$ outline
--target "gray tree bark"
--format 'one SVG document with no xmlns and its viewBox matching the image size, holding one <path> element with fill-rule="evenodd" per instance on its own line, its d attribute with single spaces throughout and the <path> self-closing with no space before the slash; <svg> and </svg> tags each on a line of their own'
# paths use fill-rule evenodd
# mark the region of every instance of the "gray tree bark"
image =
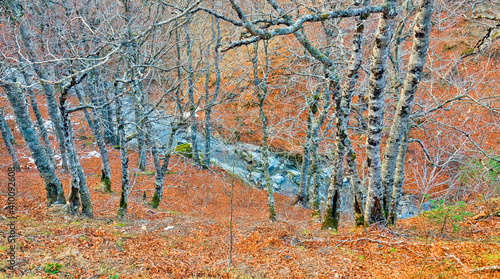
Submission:
<svg viewBox="0 0 500 279">
<path fill-rule="evenodd" d="M 50 206 L 55 203 L 63 204 L 66 203 L 63 186 L 56 173 L 54 167 L 48 158 L 46 151 L 38 135 L 31 119 L 25 93 L 21 90 L 19 85 L 15 85 L 17 81 L 14 77 L 11 76 L 6 78 L 7 83 L 0 82 L 14 111 L 19 129 L 20 130 L 34 160 L 38 170 L 44 182 L 47 195 L 47 206 Z"/>
<path fill-rule="evenodd" d="M 57 165 L 55 160 L 51 142 L 49 137 L 48 132 L 44 124 L 44 120 L 39 109 L 35 93 L 31 87 L 28 87 L 27 89 L 30 101 L 30 103 L 37 121 L 37 126 L 40 133 L 41 139 L 42 139 L 48 156 L 55 169 L 57 169 Z M 29 80 L 29 75 L 23 70 L 23 74 L 26 84 Z"/>
<path fill-rule="evenodd" d="M 3 110 L 0 110 L 0 124 L 1 134 L 5 144 L 11 157 L 13 166 L 16 170 L 20 170 L 20 165 L 18 160 L 17 155 L 14 149 L 13 144 L 15 141 L 7 122 L 4 116 Z"/>
<path fill-rule="evenodd" d="M 353 35 L 353 42 L 351 58 L 348 64 L 348 69 L 345 83 L 343 86 L 342 94 L 335 97 L 337 121 L 336 142 L 336 148 L 334 154 L 334 164 L 331 183 L 337 193 L 343 185 L 344 171 L 344 164 L 347 148 L 348 155 L 351 156 L 349 164 L 350 173 L 354 175 L 354 183 L 360 183 L 356 180 L 357 168 L 353 169 L 352 163 L 355 162 L 355 155 L 350 143 L 348 132 L 348 125 L 351 112 L 351 106 L 356 83 L 359 76 L 359 70 L 361 66 L 362 58 L 362 48 L 364 25 L 364 21 L 369 15 L 369 13 L 358 18 L 355 31 Z M 339 221 L 338 199 L 333 203 L 328 203 L 323 228 L 331 227 L 337 230 Z M 358 189 L 354 190 L 354 207 L 356 224 L 360 219 L 359 212 L 360 207 L 359 203 L 362 197 L 359 197 L 359 184 L 353 186 Z M 369 1 L 364 1 L 366 6 Z"/>
<path fill-rule="evenodd" d="M 372 59 L 370 67 L 370 72 L 368 96 L 369 100 L 368 107 L 368 114 L 369 122 L 367 132 L 367 145 L 366 150 L 368 174 L 368 189 L 364 217 L 365 226 L 385 220 L 385 216 L 383 210 L 383 193 L 381 173 L 381 168 L 380 147 L 382 134 L 384 111 L 384 91 L 386 83 L 385 75 L 388 55 L 393 31 L 395 12 L 397 1 L 389 0 L 385 3 L 390 7 L 389 11 L 384 12 L 382 17 L 379 21 L 375 37 L 375 43 L 372 53 Z"/>
<path fill-rule="evenodd" d="M 42 64 L 34 62 L 39 62 L 38 56 L 32 43 L 33 41 L 31 34 L 26 25 L 22 16 L 24 14 L 18 0 L 7 0 L 6 3 L 11 15 L 11 19 L 14 23 L 19 25 L 18 29 L 25 48 L 32 63 L 34 71 L 41 80 L 50 80 L 50 76 L 46 68 L 39 66 Z M 62 171 L 68 171 L 68 167 L 67 156 L 64 141 L 65 141 L 63 132 L 61 128 L 60 113 L 55 95 L 55 91 L 53 85 L 46 83 L 41 83 L 46 96 L 47 104 L 49 115 L 54 125 L 57 140 L 60 150 L 62 162 Z"/>
<path fill-rule="evenodd" d="M 412 50 L 410 55 L 406 77 L 404 81 L 397 106 L 387 145 L 385 149 L 382 170 L 382 178 L 384 194 L 384 212 L 388 215 L 391 205 L 391 194 L 393 191 L 395 172 L 401 144 L 405 134 L 412 109 L 414 101 L 414 97 L 421 79 L 423 70 L 426 60 L 429 43 L 429 35 L 431 28 L 431 21 L 433 10 L 433 0 L 420 0 L 418 11 L 415 20 L 414 34 Z"/>
<path fill-rule="evenodd" d="M 118 135 L 119 141 L 121 162 L 122 178 L 122 189 L 117 217 L 120 219 L 124 219 L 126 216 L 128 208 L 128 201 L 130 185 L 129 171 L 128 166 L 129 161 L 128 159 L 127 150 L 125 146 L 126 141 L 124 127 L 124 121 L 122 113 L 122 100 L 119 98 L 117 101 L 117 111 Z"/>
<path fill-rule="evenodd" d="M 270 64 L 268 53 L 268 42 L 265 40 L 264 45 L 265 62 L 262 80 L 258 77 L 258 43 L 254 43 L 254 55 L 252 59 L 254 84 L 259 107 L 259 118 L 261 122 L 262 136 L 261 144 L 262 158 L 264 165 L 264 174 L 268 198 L 268 202 L 269 218 L 271 222 L 275 222 L 277 219 L 274 198 L 274 190 L 269 172 L 268 145 L 268 129 L 267 118 L 264 109 L 264 103 L 268 94 L 267 81 L 270 67 L 269 62 Z"/>
<path fill-rule="evenodd" d="M 355 226 L 364 226 L 364 196 L 362 190 L 363 184 L 359 176 L 358 168 L 356 160 L 356 154 L 349 139 L 347 142 L 347 158 L 348 172 L 350 177 L 350 181 L 353 188 L 353 205 L 355 221 Z"/>
<path fill-rule="evenodd" d="M 190 25 L 186 24 L 185 26 L 186 42 L 187 60 L 188 68 L 187 91 L 188 89 L 189 106 L 191 125 L 190 124 L 191 132 L 191 141 L 193 156 L 193 158 L 196 163 L 200 163 L 198 148 L 196 139 L 197 135 L 197 121 L 195 116 L 197 108 L 194 98 L 194 82 L 193 55 L 192 51 L 193 43 L 192 44 Z"/>
<path fill-rule="evenodd" d="M 393 189 L 392 194 L 391 206 L 389 211 L 388 220 L 389 224 L 393 225 L 396 223 L 400 200 L 402 195 L 405 178 L 405 160 L 406 152 L 408 144 L 409 130 L 409 126 L 408 129 L 405 133 L 403 138 L 401 144 L 397 159 L 396 170 Z"/>
<path fill-rule="evenodd" d="M 70 89 L 76 85 L 74 78 L 70 83 L 64 86 L 59 98 L 59 102 L 62 119 L 62 128 L 65 138 L 65 145 L 68 155 L 69 166 L 71 177 L 71 188 L 69 200 L 69 214 L 78 214 L 81 200 L 82 211 L 81 215 L 91 218 L 93 217 L 92 205 L 91 198 L 86 179 L 86 177 L 77 154 L 77 152 L 74 141 L 74 134 L 69 112 L 67 111 L 68 107 L 67 103 L 68 93 Z"/>
<path fill-rule="evenodd" d="M 214 93 L 210 98 L 209 83 L 210 66 L 209 59 L 209 50 L 207 50 L 207 55 L 206 60 L 207 66 L 206 73 L 205 104 L 206 102 L 205 115 L 205 166 L 208 167 L 210 166 L 211 133 L 211 118 L 212 110 L 218 98 L 220 91 L 221 78 L 220 67 L 220 56 L 219 52 L 221 45 L 221 34 L 220 19 L 213 17 L 212 24 L 212 31 L 215 40 L 214 53 L 215 76 L 216 76 Z"/>
</svg>

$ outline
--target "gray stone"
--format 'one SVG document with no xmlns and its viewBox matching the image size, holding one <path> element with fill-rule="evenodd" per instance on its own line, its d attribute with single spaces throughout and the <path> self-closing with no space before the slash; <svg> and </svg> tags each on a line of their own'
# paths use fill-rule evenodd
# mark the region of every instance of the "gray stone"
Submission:
<svg viewBox="0 0 500 279">
<path fill-rule="evenodd" d="M 251 172 L 250 175 L 249 179 L 252 181 L 257 181 L 261 179 L 262 178 L 262 174 L 258 172 Z"/>
<path fill-rule="evenodd" d="M 271 179 L 277 184 L 282 184 L 285 180 L 285 178 L 280 174 L 276 174 L 272 176 Z"/>
<path fill-rule="evenodd" d="M 271 172 L 277 170 L 278 166 L 280 165 L 280 161 L 279 160 L 275 158 L 271 158 L 270 163 L 269 161 L 269 166 L 268 170 Z"/>
</svg>

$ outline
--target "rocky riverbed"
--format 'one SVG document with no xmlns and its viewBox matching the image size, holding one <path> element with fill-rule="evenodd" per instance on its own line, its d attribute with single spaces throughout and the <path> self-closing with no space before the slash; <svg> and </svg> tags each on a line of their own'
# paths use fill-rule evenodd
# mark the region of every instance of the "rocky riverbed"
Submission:
<svg viewBox="0 0 500 279">
<path fill-rule="evenodd" d="M 229 143 L 224 140 L 211 137 L 211 164 L 218 166 L 251 186 L 261 189 L 265 188 L 264 165 L 260 146 L 247 143 Z M 286 155 L 268 152 L 269 170 L 274 190 L 279 193 L 290 196 L 296 195 L 299 186 L 301 174 L 299 170 L 300 166 L 296 160 L 292 160 Z M 156 111 L 150 116 L 152 133 L 161 143 L 166 144 L 171 132 L 171 124 L 174 119 L 168 115 L 163 115 Z M 420 209 L 409 196 L 404 196 L 401 202 L 400 218 L 407 218 L 416 215 L 423 210 L 428 210 L 433 207 L 429 204 L 424 204 Z M 348 180 L 344 178 L 344 186 L 341 191 L 341 211 L 347 214 L 352 213 L 352 188 Z M 320 193 L 323 200 L 325 199 L 332 171 L 332 165 L 325 163 L 320 170 Z M 130 99 L 125 99 L 124 104 L 125 114 L 127 118 L 126 132 L 128 136 L 135 132 L 133 105 Z M 173 148 L 183 145 L 190 148 L 191 130 L 187 127 L 177 131 L 174 140 Z M 196 136 L 198 148 L 203 155 L 205 148 L 204 133 L 198 132 Z M 137 142 L 134 138 L 127 144 L 132 148 L 137 147 Z"/>
</svg>

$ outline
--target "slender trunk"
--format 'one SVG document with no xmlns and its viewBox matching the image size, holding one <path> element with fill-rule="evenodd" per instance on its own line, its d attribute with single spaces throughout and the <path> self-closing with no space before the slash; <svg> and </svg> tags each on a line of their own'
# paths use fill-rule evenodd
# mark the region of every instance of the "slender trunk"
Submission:
<svg viewBox="0 0 500 279">
<path fill-rule="evenodd" d="M 268 43 L 264 40 L 265 65 L 264 76 L 261 80 L 258 76 L 258 43 L 254 43 L 254 55 L 252 59 L 254 82 L 257 97 L 259 106 L 259 118 L 261 122 L 262 134 L 261 148 L 262 152 L 262 159 L 264 163 L 264 174 L 268 198 L 268 203 L 269 217 L 271 222 L 276 222 L 276 214 L 274 198 L 274 190 L 270 176 L 269 171 L 268 146 L 268 141 L 267 118 L 264 111 L 264 103 L 268 93 L 267 81 L 269 70 Z"/>
<path fill-rule="evenodd" d="M 307 125 L 306 142 L 303 146 L 303 152 L 302 163 L 300 169 L 301 174 L 299 187 L 295 203 L 299 203 L 305 206 L 308 202 L 308 174 L 310 166 L 310 152 L 312 137 L 312 129 L 313 123 L 312 125 L 313 112 L 311 108 L 317 106 L 317 101 L 313 100 L 312 104 L 307 107 L 309 107 L 307 115 Z M 313 99 L 316 97 L 313 95 Z"/>
<path fill-rule="evenodd" d="M 85 109 L 87 108 L 83 109 L 84 115 L 91 130 L 94 134 L 95 129 L 94 124 L 94 122 L 87 109 Z M 81 105 L 84 105 L 85 103 L 81 90 L 77 87 L 75 87 L 75 92 L 79 101 Z"/>
<path fill-rule="evenodd" d="M 319 95 L 321 91 L 321 87 L 318 87 L 317 91 L 310 98 L 306 103 L 308 109 L 307 114 L 307 123 L 306 142 L 303 147 L 303 155 L 302 162 L 300 170 L 301 176 L 298 192 L 295 203 L 298 202 L 304 206 L 308 204 L 309 199 L 308 195 L 309 191 L 308 190 L 309 186 L 308 182 L 310 166 L 310 158 L 311 150 L 316 133 L 315 128 L 319 128 L 317 123 L 315 126 L 313 123 L 314 117 L 318 110 L 318 105 Z M 322 123 L 318 125 L 321 126 Z"/>
<path fill-rule="evenodd" d="M 209 63 L 210 55 L 210 44 L 207 48 L 205 56 L 205 114 L 205 141 L 204 160 L 203 164 L 205 168 L 209 168 L 210 164 L 210 155 L 211 133 L 211 110 L 212 112 L 211 104 L 212 106 L 210 95 L 210 61 Z M 213 30 L 213 25 L 212 28 Z"/>
<path fill-rule="evenodd" d="M 347 74 L 347 78 L 341 95 L 336 97 L 337 130 L 336 135 L 336 147 L 334 155 L 334 164 L 333 168 L 331 186 L 335 189 L 336 197 L 338 197 L 338 193 L 343 185 L 344 171 L 344 164 L 346 153 L 346 148 L 352 157 L 352 149 L 349 149 L 350 142 L 348 134 L 348 125 L 351 112 L 351 107 L 355 85 L 359 76 L 359 71 L 362 59 L 362 46 L 364 26 L 364 20 L 368 15 L 357 18 L 357 24 L 355 32 L 353 36 L 353 41 L 352 54 L 349 62 L 349 66 Z M 326 213 L 324 221 L 323 228 L 327 228 L 331 227 L 337 230 L 339 221 L 339 208 L 338 201 L 331 203 L 330 201 L 327 205 Z M 358 211 L 360 207 L 357 203 L 359 198 L 355 196 L 355 201 L 354 208 L 356 221 L 360 219 Z M 350 163 L 356 162 L 351 160 Z"/>
<path fill-rule="evenodd" d="M 50 206 L 55 203 L 66 203 L 63 186 L 56 173 L 54 167 L 47 158 L 47 154 L 43 145 L 38 135 L 31 119 L 25 93 L 17 86 L 13 85 L 10 83 L 0 83 L 0 86 L 2 86 L 13 109 L 16 117 L 18 127 L 22 134 L 25 141 L 29 148 L 32 157 L 34 158 L 37 169 L 44 182 L 47 195 L 47 205 Z M 15 83 L 16 79 L 12 77 L 8 77 L 6 81 Z"/>
<path fill-rule="evenodd" d="M 429 35 L 431 28 L 431 21 L 433 10 L 433 0 L 421 0 L 419 6 L 419 10 L 416 16 L 416 23 L 414 29 L 413 45 L 409 60 L 407 73 L 397 105 L 396 113 L 394 118 L 386 148 L 385 149 L 382 170 L 383 178 L 382 178 L 384 194 L 384 212 L 388 214 L 391 204 L 391 194 L 393 191 L 394 179 L 397 161 L 397 158 L 404 135 L 407 129 L 407 125 L 412 109 L 414 101 L 414 97 L 421 79 L 423 70 L 426 60 L 429 43 Z"/>
<path fill-rule="evenodd" d="M 130 182 L 128 164 L 129 160 L 128 159 L 127 150 L 125 147 L 126 140 L 125 137 L 124 124 L 124 120 L 122 114 L 122 100 L 118 98 L 117 103 L 117 112 L 118 134 L 120 150 L 121 159 L 122 181 L 122 189 L 117 217 L 121 219 L 124 219 L 127 213 L 128 205 L 128 198 L 129 194 Z"/>
<path fill-rule="evenodd" d="M 116 112 L 115 103 L 113 103 L 108 106 L 102 109 L 102 118 L 103 120 L 104 138 L 107 144 L 117 145 L 119 143 L 118 138 L 118 136 L 115 130 L 115 121 L 112 119 L 116 119 Z M 105 102 L 109 102 L 108 92 L 106 92 L 105 95 Z"/>
<path fill-rule="evenodd" d="M 62 128 L 65 138 L 65 145 L 68 155 L 69 166 L 71 177 L 71 189 L 69 203 L 69 212 L 72 214 L 78 214 L 80 203 L 81 200 L 82 210 L 81 215 L 92 218 L 93 216 L 91 198 L 83 169 L 77 155 L 77 153 L 74 141 L 74 136 L 70 116 L 67 110 L 68 90 L 76 84 L 73 80 L 70 85 L 64 87 L 60 95 L 59 100 L 60 110 L 62 118 Z"/>
<path fill-rule="evenodd" d="M 102 120 L 101 122 L 102 117 L 97 109 L 91 109 L 91 117 L 89 114 L 89 119 L 93 124 L 91 127 L 94 137 L 98 146 L 101 157 L 101 183 L 104 188 L 107 192 L 111 192 L 111 185 L 112 187 L 111 178 L 111 174 L 109 156 L 104 137 L 103 138 Z M 103 102 L 100 100 L 103 93 L 103 91 L 94 86 L 93 82 L 90 82 L 87 87 L 91 102 L 95 106 L 100 106 Z M 93 78 L 97 84 L 99 78 L 94 73 Z M 79 101 L 83 102 L 83 99 Z"/>
<path fill-rule="evenodd" d="M 304 147 L 304 151 L 303 160 L 301 168 L 301 184 L 300 184 L 296 202 L 300 202 L 305 206 L 309 202 L 315 210 L 319 210 L 319 191 L 318 162 L 317 151 L 319 143 L 318 135 L 331 107 L 330 96 L 330 91 L 327 89 L 323 90 L 322 96 L 323 106 L 320 111 L 318 107 L 322 88 L 318 87 L 317 91 L 314 94 L 308 104 L 306 143 Z M 311 176 L 314 176 L 314 185 L 310 187 Z M 314 118 L 319 110 L 319 117 Z M 312 153 L 312 162 L 310 158 Z M 307 194 L 311 194 L 308 198 Z"/>
<path fill-rule="evenodd" d="M 376 222 L 385 221 L 385 216 L 383 210 L 383 195 L 381 170 L 380 146 L 382 137 L 384 100 L 384 92 L 386 81 L 385 76 L 387 65 L 387 59 L 390 47 L 390 42 L 392 37 L 393 31 L 395 12 L 397 1 L 393 0 L 389 0 L 385 3 L 390 6 L 390 11 L 383 13 L 382 17 L 379 21 L 375 37 L 375 44 L 373 48 L 372 57 L 370 68 L 371 74 L 370 73 L 368 96 L 369 100 L 368 109 L 368 116 L 369 122 L 367 132 L 367 145 L 366 150 L 368 174 L 368 190 L 365 209 L 364 221 L 366 226 Z"/>
<path fill-rule="evenodd" d="M 194 80 L 193 82 L 194 75 L 193 62 L 192 45 L 190 25 L 186 24 L 185 26 L 186 40 L 187 55 L 188 71 L 187 87 L 188 91 L 188 95 L 190 107 L 189 107 L 191 123 L 190 127 L 191 129 L 191 142 L 192 146 L 193 158 L 196 163 L 200 163 L 199 157 L 196 137 L 197 131 L 196 110 L 197 110 L 194 98 Z"/>
<path fill-rule="evenodd" d="M 399 206 L 399 203 L 401 199 L 405 177 L 405 159 L 408 142 L 409 132 L 409 127 L 403 137 L 399 152 L 397 159 L 396 170 L 392 195 L 391 206 L 389 212 L 388 220 L 390 224 L 394 225 L 396 223 Z"/>
<path fill-rule="evenodd" d="M 14 137 L 13 137 L 7 122 L 5 118 L 4 117 L 3 110 L 0 110 L 0 126 L 2 137 L 4 141 L 12 160 L 13 166 L 16 170 L 20 170 L 20 167 L 18 159 L 15 151 L 13 145 L 14 141 Z"/>
<path fill-rule="evenodd" d="M 158 149 L 154 143 L 152 149 L 155 167 L 156 171 L 155 182 L 155 192 L 151 204 L 153 208 L 157 208 L 162 200 L 163 191 L 163 187 L 165 175 L 168 169 L 170 159 L 172 154 L 174 139 L 178 129 L 178 124 L 173 124 L 170 135 L 166 146 L 164 149 L 165 156 L 164 154 L 163 162 L 160 164 Z"/>
<path fill-rule="evenodd" d="M 44 124 L 44 120 L 39 109 L 35 93 L 30 86 L 27 90 L 29 95 L 30 103 L 37 121 L 38 130 L 39 130 L 41 138 L 43 141 L 45 149 L 48 156 L 55 169 L 57 169 L 57 165 L 54 156 L 54 154 L 48 132 Z M 23 70 L 23 75 L 26 83 L 29 79 L 28 74 Z"/>
<path fill-rule="evenodd" d="M 353 205 L 355 221 L 355 226 L 364 226 L 364 202 L 362 189 L 363 185 L 361 180 L 359 176 L 356 159 L 356 153 L 355 153 L 350 140 L 347 143 L 347 162 L 348 170 L 350 178 L 351 185 L 353 186 Z"/>
<path fill-rule="evenodd" d="M 135 91 L 134 109 L 136 129 L 136 135 L 138 146 L 138 150 L 139 154 L 138 159 L 138 169 L 144 171 L 146 170 L 147 165 L 146 144 L 144 130 L 143 102 L 143 94 L 142 90 L 138 84 Z"/>
<path fill-rule="evenodd" d="M 320 208 L 320 198 L 319 194 L 320 182 L 319 170 L 318 151 L 318 144 L 313 141 L 313 145 L 311 147 L 311 153 L 312 155 L 310 171 L 310 176 L 313 178 L 309 181 L 312 181 L 312 185 L 310 185 L 310 190 L 309 194 L 310 198 L 309 203 L 311 207 L 315 212 L 319 212 Z"/>
<path fill-rule="evenodd" d="M 338 115 L 337 124 L 336 146 L 334 153 L 334 159 L 333 170 L 330 184 L 328 194 L 327 206 L 326 206 L 324 219 L 322 225 L 322 229 L 332 229 L 337 230 L 340 219 L 340 190 L 343 185 L 344 166 L 345 154 L 345 145 L 344 143 L 347 136 L 342 129 L 344 119 L 340 112 L 342 111 L 341 104 L 341 100 L 342 96 L 340 94 L 336 94 L 335 100 L 337 115 Z"/>
<path fill-rule="evenodd" d="M 209 97 L 209 67 L 207 64 L 206 87 L 206 103 L 207 105 L 205 113 L 205 164 L 208 168 L 210 165 L 210 159 L 211 137 L 211 117 L 212 109 L 219 96 L 220 90 L 221 77 L 220 72 L 220 59 L 219 50 L 221 46 L 221 36 L 220 19 L 218 18 L 212 17 L 212 30 L 214 34 L 216 42 L 214 50 L 215 73 L 216 77 L 215 84 L 215 88 L 212 98 Z M 209 63 L 209 58 L 207 55 L 207 63 Z M 214 20 L 216 24 L 216 28 L 214 28 Z M 216 33 L 214 29 L 217 29 Z"/>
<path fill-rule="evenodd" d="M 15 23 L 19 25 L 18 29 L 25 48 L 28 52 L 28 56 L 32 63 L 34 71 L 40 79 L 47 80 L 51 80 L 46 68 L 41 67 L 39 63 L 33 63 L 39 61 L 36 51 L 32 43 L 32 36 L 22 17 L 23 14 L 22 7 L 17 0 L 8 0 L 6 3 L 11 15 L 11 20 Z M 67 157 L 64 141 L 64 135 L 61 128 L 60 115 L 53 85 L 46 83 L 41 83 L 46 96 L 49 115 L 54 125 L 54 128 L 61 154 L 62 162 L 62 170 L 67 172 L 68 168 Z"/>
</svg>

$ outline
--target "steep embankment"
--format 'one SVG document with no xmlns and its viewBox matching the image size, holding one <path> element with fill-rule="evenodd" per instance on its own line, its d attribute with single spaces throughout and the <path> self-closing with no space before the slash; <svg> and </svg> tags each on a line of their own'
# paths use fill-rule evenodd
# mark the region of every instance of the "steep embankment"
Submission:
<svg viewBox="0 0 500 279">
<path fill-rule="evenodd" d="M 96 219 L 86 219 L 68 216 L 57 207 L 46 209 L 43 183 L 23 148 L 19 132 L 14 130 L 22 168 L 16 175 L 17 193 L 16 247 L 17 275 L 26 278 L 142 278 L 315 278 L 348 277 L 377 278 L 429 278 L 438 275 L 450 278 L 488 278 L 499 274 L 481 268 L 498 268 L 500 249 L 500 205 L 498 200 L 478 202 L 472 206 L 445 207 L 431 212 L 433 214 L 403 220 L 395 228 L 359 230 L 352 229 L 352 224 L 342 223 L 338 234 L 321 230 L 318 218 L 303 208 L 290 206 L 293 199 L 276 194 L 278 222 L 271 224 L 267 221 L 265 193 L 245 185 L 221 170 L 202 170 L 181 157 L 173 158 L 171 171 L 167 177 L 164 201 L 157 210 L 152 210 L 143 200 L 144 192 L 150 198 L 153 191 L 153 178 L 151 170 L 134 176 L 127 221 L 116 221 L 120 190 L 119 153 L 111 149 L 113 176 L 113 193 L 105 193 L 99 189 L 100 159 L 93 156 L 95 148 L 87 128 L 77 123 L 78 145 L 81 152 L 83 166 L 87 173 Z M 231 269 L 227 270 L 230 244 L 229 227 L 231 185 L 234 181 L 233 253 Z M 1 176 L 5 178 L 10 160 L 6 149 L 2 146 L 0 153 Z M 6 267 L 7 238 L 1 238 L 0 277 Z M 137 155 L 131 149 L 131 166 L 137 165 Z M 67 194 L 69 181 L 68 175 L 61 174 Z M 0 204 L 7 204 L 3 183 Z M 3 232 L 7 229 L 7 222 L 3 220 L 0 226 Z M 7 208 L 1 207 L 0 215 L 7 216 Z M 83 117 L 79 116 L 75 122 L 83 123 Z"/>
</svg>

